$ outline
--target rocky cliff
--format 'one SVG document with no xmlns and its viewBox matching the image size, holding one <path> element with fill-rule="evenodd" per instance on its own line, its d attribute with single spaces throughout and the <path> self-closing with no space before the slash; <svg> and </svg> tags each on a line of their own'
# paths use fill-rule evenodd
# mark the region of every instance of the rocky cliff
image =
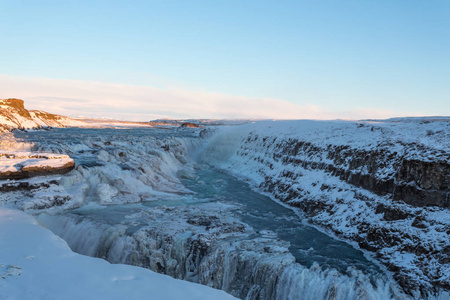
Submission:
<svg viewBox="0 0 450 300">
<path fill-rule="evenodd" d="M 408 292 L 418 288 L 425 294 L 434 289 L 450 290 L 450 119 L 441 120 L 412 120 L 375 122 L 316 122 L 312 121 L 268 122 L 252 124 L 243 129 L 223 131 L 212 140 L 209 155 L 219 149 L 224 150 L 216 160 L 221 167 L 229 170 L 236 175 L 247 178 L 254 187 L 267 193 L 283 203 L 300 209 L 310 223 L 330 231 L 362 248 L 371 252 L 393 272 L 396 279 Z"/>
<path fill-rule="evenodd" d="M 82 126 L 86 123 L 63 116 L 49 113 L 42 111 L 28 111 L 24 106 L 24 101 L 19 99 L 0 99 L 0 132 L 6 132 L 15 129 L 26 129 L 46 127 L 55 127 L 78 126 Z"/>
</svg>

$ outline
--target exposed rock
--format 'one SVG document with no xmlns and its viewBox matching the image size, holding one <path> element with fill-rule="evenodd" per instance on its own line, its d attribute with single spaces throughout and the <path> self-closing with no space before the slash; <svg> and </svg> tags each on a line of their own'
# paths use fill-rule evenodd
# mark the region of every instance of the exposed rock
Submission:
<svg viewBox="0 0 450 300">
<path fill-rule="evenodd" d="M 197 124 L 189 122 L 184 122 L 186 123 L 183 123 L 179 126 L 182 128 L 199 128 L 199 126 Z"/>
<path fill-rule="evenodd" d="M 29 111 L 24 107 L 24 101 L 20 99 L 0 99 L 0 132 L 5 132 L 17 129 L 25 130 L 27 129 L 47 127 L 85 126 L 86 123 L 63 116 L 35 110 Z"/>
<path fill-rule="evenodd" d="M 375 214 L 376 213 L 383 213 L 383 216 L 384 220 L 389 221 L 402 220 L 407 218 L 411 216 L 410 214 L 399 208 L 387 206 L 382 204 L 379 204 L 376 208 Z"/>
<path fill-rule="evenodd" d="M 8 152 L 2 151 L 0 154 L 0 180 L 9 179 L 19 179 L 45 175 L 62 174 L 66 173 L 74 168 L 74 160 L 66 155 L 59 155 L 44 153 L 38 153 L 38 154 L 23 152 Z"/>
<path fill-rule="evenodd" d="M 2 101 L 2 105 L 6 105 L 12 107 L 10 108 L 14 108 L 18 115 L 28 118 L 31 118 L 31 116 L 28 110 L 25 109 L 24 105 L 24 101 L 20 99 L 10 98 L 9 99 L 1 100 Z"/>
<path fill-rule="evenodd" d="M 450 208 L 450 160 L 444 161 L 433 162 L 414 160 L 403 160 L 401 166 L 396 175 L 396 184 L 393 195 L 395 200 L 402 200 L 409 204 L 417 206 L 438 206 Z"/>
<path fill-rule="evenodd" d="M 420 161 L 416 159 L 404 158 L 402 154 L 395 152 L 391 152 L 389 148 L 382 148 L 370 151 L 359 149 L 353 149 L 347 146 L 330 146 L 326 149 L 314 146 L 310 143 L 293 139 L 277 144 L 281 151 L 280 159 L 286 164 L 298 165 L 304 168 L 321 169 L 326 171 L 353 185 L 367 189 L 381 195 L 391 194 L 394 200 L 400 200 L 415 206 L 438 206 L 450 208 L 450 154 L 446 154 L 441 161 Z M 416 145 L 405 146 L 407 152 Z M 318 162 L 321 157 L 325 157 L 329 162 L 322 161 Z M 301 159 L 306 156 L 309 159 Z"/>
<path fill-rule="evenodd" d="M 417 216 L 414 220 L 412 224 L 413 227 L 420 228 L 425 228 L 429 227 L 423 222 L 425 221 L 423 217 Z"/>
</svg>

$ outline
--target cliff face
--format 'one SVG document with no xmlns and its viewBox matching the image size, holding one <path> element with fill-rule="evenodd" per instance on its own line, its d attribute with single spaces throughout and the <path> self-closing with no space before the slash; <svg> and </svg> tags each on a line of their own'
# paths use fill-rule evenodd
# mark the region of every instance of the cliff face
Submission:
<svg viewBox="0 0 450 300">
<path fill-rule="evenodd" d="M 83 126 L 85 123 L 62 116 L 40 111 L 28 111 L 24 106 L 24 101 L 19 99 L 0 99 L 0 132 L 6 132 L 15 129 L 27 129 L 45 127 L 55 127 L 78 126 Z"/>
<path fill-rule="evenodd" d="M 431 161 L 408 157 L 408 153 L 417 153 L 419 145 L 413 144 L 405 145 L 400 153 L 395 151 L 390 151 L 388 145 L 377 149 L 367 150 L 357 149 L 346 146 L 336 146 L 330 145 L 325 149 L 315 147 L 309 143 L 295 139 L 289 139 L 275 145 L 281 151 L 274 155 L 285 164 L 309 168 L 320 169 L 348 183 L 371 191 L 379 195 L 389 195 L 395 201 L 402 201 L 414 206 L 437 206 L 450 208 L 450 153 L 441 150 Z M 317 158 L 325 156 L 328 162 L 317 162 Z M 314 155 L 316 159 L 302 159 L 296 157 L 310 157 Z"/>
<path fill-rule="evenodd" d="M 423 291 L 441 288 L 450 290 L 450 146 L 450 122 L 382 123 L 378 124 L 347 122 L 299 122 L 284 122 L 279 127 L 275 122 L 250 125 L 244 130 L 219 134 L 212 145 L 214 149 L 233 143 L 238 145 L 229 152 L 230 160 L 222 165 L 236 175 L 247 177 L 253 185 L 282 202 L 300 209 L 311 223 L 331 231 L 338 236 L 357 243 L 359 247 L 370 251 L 392 271 L 396 279 L 408 291 L 419 288 Z"/>
<path fill-rule="evenodd" d="M 401 167 L 396 174 L 396 184 L 393 193 L 393 200 L 402 200 L 409 204 L 417 206 L 428 206 L 433 205 L 450 208 L 450 160 L 447 154 L 443 161 L 427 162 L 416 160 L 408 160 L 402 161 Z"/>
<path fill-rule="evenodd" d="M 1 100 L 0 98 L 0 131 L 4 131 L 3 132 L 18 128 L 31 128 L 38 127 L 36 123 L 33 120 L 29 112 L 24 107 L 24 101 L 19 99 L 11 99 Z"/>
<path fill-rule="evenodd" d="M 0 100 L 2 104 L 3 105 L 8 106 L 14 109 L 17 114 L 23 117 L 27 118 L 31 118 L 30 114 L 29 114 L 28 110 L 25 109 L 24 105 L 24 101 L 20 99 L 18 99 L 10 98 L 12 99 Z"/>
</svg>

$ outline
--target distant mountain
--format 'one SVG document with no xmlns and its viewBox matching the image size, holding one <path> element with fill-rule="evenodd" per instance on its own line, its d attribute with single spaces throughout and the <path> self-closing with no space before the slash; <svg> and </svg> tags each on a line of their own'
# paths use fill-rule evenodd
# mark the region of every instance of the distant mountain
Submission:
<svg viewBox="0 0 450 300">
<path fill-rule="evenodd" d="M 0 132 L 4 132 L 16 129 L 27 129 L 47 127 L 62 127 L 81 126 L 85 126 L 86 123 L 63 116 L 50 113 L 38 110 L 27 110 L 24 106 L 24 101 L 20 99 L 0 99 Z"/>
</svg>

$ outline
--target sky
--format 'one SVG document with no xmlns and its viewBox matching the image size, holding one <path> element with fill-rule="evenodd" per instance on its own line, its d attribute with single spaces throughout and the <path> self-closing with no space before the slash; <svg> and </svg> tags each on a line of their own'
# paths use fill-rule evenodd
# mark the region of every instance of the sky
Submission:
<svg viewBox="0 0 450 300">
<path fill-rule="evenodd" d="M 158 118 L 202 118 L 353 119 L 413 116 L 450 115 L 450 0 L 422 1 L 394 1 L 390 0 L 366 1 L 267 1 L 263 0 L 155 1 L 83 1 L 47 1 L 0 0 L 0 98 L 22 98 L 29 109 L 40 109 L 71 116 L 104 117 L 128 120 L 146 120 Z"/>
</svg>

